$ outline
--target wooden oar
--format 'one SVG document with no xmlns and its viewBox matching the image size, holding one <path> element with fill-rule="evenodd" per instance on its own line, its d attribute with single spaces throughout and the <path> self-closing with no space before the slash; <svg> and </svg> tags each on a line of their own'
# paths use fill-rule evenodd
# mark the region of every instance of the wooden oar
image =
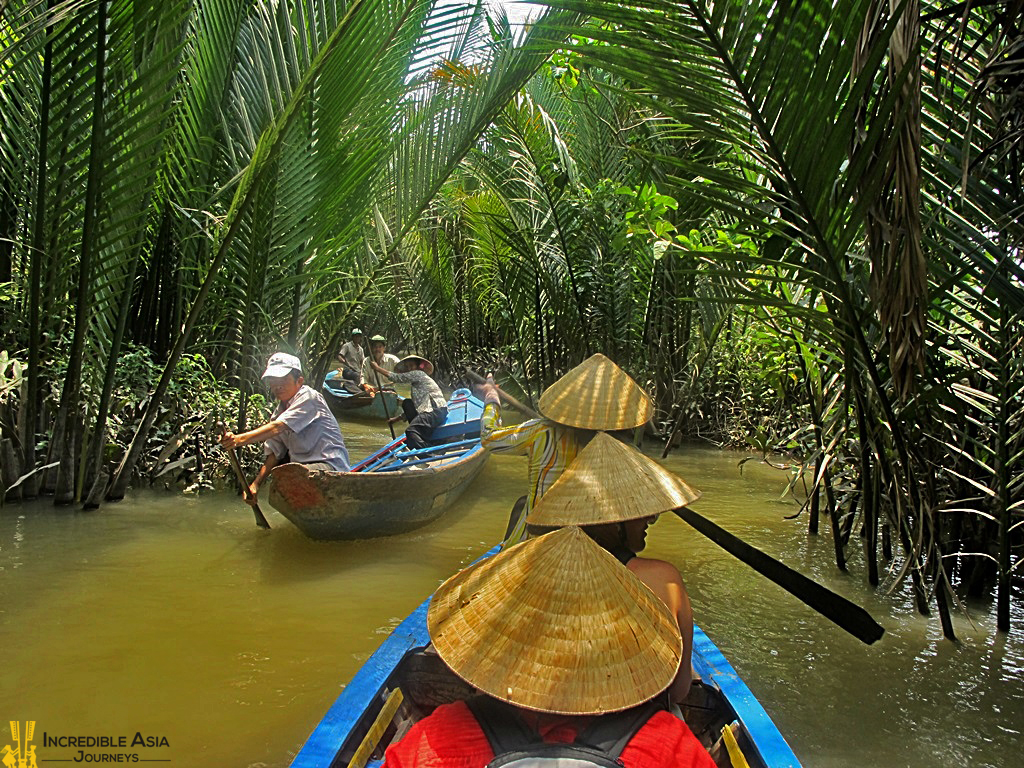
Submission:
<svg viewBox="0 0 1024 768">
<path fill-rule="evenodd" d="M 540 419 L 544 417 L 528 406 L 522 403 L 495 385 L 500 397 L 505 400 L 508 404 L 528 417 Z M 468 376 L 478 385 L 483 385 L 487 383 L 486 379 L 467 367 L 465 370 Z"/>
<path fill-rule="evenodd" d="M 815 582 L 743 541 L 706 518 L 685 506 L 673 511 L 683 520 L 727 551 L 866 644 L 874 643 L 883 635 L 884 629 L 861 607 Z"/>
<path fill-rule="evenodd" d="M 386 415 L 391 436 L 393 440 L 397 437 L 391 421 L 391 418 L 386 398 L 384 396 L 378 372 L 370 366 L 374 374 L 375 382 L 377 386 L 377 392 L 382 398 L 383 407 Z"/>
<path fill-rule="evenodd" d="M 236 454 L 234 448 L 224 448 L 237 479 L 241 485 L 244 496 L 248 491 L 249 485 L 245 477 Z M 261 528 L 270 529 L 269 523 L 259 507 L 258 503 L 255 499 L 251 506 L 255 517 L 256 524 Z M 222 437 L 226 432 L 225 424 L 221 423 L 219 425 Z"/>
</svg>

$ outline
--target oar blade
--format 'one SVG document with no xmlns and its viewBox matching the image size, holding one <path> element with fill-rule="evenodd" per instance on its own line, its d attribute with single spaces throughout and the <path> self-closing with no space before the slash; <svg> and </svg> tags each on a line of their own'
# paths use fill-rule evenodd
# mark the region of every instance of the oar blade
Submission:
<svg viewBox="0 0 1024 768">
<path fill-rule="evenodd" d="M 673 511 L 683 520 L 727 551 L 866 644 L 872 644 L 883 636 L 884 628 L 874 620 L 864 608 L 833 592 L 743 541 L 711 521 L 685 506 Z"/>
<path fill-rule="evenodd" d="M 271 527 L 264 514 L 259 507 L 258 502 L 252 506 L 257 526 L 263 529 L 268 529 Z"/>
<path fill-rule="evenodd" d="M 224 448 L 230 464 L 241 487 L 243 494 L 245 494 L 248 484 L 234 448 Z M 252 508 L 257 526 L 263 529 L 270 529 L 270 525 L 257 502 L 252 505 Z M 222 436 L 225 434 L 225 425 L 222 423 L 217 423 Z"/>
</svg>

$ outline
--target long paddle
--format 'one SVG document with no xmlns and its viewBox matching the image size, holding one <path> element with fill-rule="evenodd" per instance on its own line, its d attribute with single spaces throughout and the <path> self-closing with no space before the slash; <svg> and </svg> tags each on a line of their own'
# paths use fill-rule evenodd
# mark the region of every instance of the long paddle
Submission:
<svg viewBox="0 0 1024 768">
<path fill-rule="evenodd" d="M 243 495 L 248 491 L 249 485 L 245 477 L 236 454 L 234 448 L 224 448 L 238 481 L 241 484 Z M 260 528 L 269 529 L 270 527 L 269 523 L 259 507 L 258 502 L 254 499 L 253 504 L 251 505 L 255 518 L 256 523 Z M 218 424 L 222 437 L 226 433 L 225 424 Z"/>
<path fill-rule="evenodd" d="M 863 608 L 818 584 L 810 579 L 743 541 L 701 515 L 686 507 L 674 510 L 679 517 L 727 551 L 865 643 L 870 644 L 878 640 L 885 630 Z M 500 389 L 499 394 L 512 406 L 526 415 L 536 418 L 544 418 Z M 486 383 L 484 378 L 467 368 L 466 373 L 478 384 Z"/>
<path fill-rule="evenodd" d="M 883 635 L 884 629 L 863 608 L 822 586 L 743 541 L 701 515 L 686 507 L 673 510 L 685 522 L 745 563 L 866 644 L 874 643 Z"/>
<path fill-rule="evenodd" d="M 522 403 L 507 393 L 499 387 L 496 386 L 499 395 L 511 406 L 526 416 L 539 419 L 544 417 L 528 406 Z M 467 367 L 465 372 L 475 384 L 482 385 L 487 383 L 486 379 Z"/>
<path fill-rule="evenodd" d="M 378 394 L 382 397 L 382 403 L 387 419 L 390 432 L 393 440 L 396 438 L 396 434 L 392 424 L 389 409 L 387 404 L 387 400 L 383 392 L 378 372 L 370 366 L 373 371 Z"/>
</svg>

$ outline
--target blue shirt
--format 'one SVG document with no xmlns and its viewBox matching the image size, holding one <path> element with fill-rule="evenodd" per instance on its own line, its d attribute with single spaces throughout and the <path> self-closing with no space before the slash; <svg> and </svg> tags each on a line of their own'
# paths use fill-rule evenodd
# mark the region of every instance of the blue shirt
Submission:
<svg viewBox="0 0 1024 768">
<path fill-rule="evenodd" d="M 303 464 L 326 462 L 337 471 L 348 471 L 350 466 L 348 453 L 338 423 L 330 411 L 322 395 L 307 385 L 303 385 L 289 402 L 280 404 L 272 419 L 286 425 L 289 429 L 265 441 L 264 452 L 268 457 L 271 453 L 281 458 L 288 452 L 289 461 Z"/>
</svg>

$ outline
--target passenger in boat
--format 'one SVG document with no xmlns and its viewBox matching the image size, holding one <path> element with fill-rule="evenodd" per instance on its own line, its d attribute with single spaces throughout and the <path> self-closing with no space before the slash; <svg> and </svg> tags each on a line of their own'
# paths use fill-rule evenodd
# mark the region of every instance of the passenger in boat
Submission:
<svg viewBox="0 0 1024 768">
<path fill-rule="evenodd" d="M 598 433 L 545 495 L 526 520 L 529 530 L 538 533 L 569 525 L 581 526 L 584 532 L 622 563 L 662 600 L 676 619 L 683 642 L 683 665 L 669 692 L 672 701 L 678 703 L 686 699 L 692 680 L 690 661 L 693 637 L 693 614 L 687 591 L 679 570 L 667 561 L 636 556 L 645 548 L 647 528 L 664 512 L 690 504 L 701 496 L 681 479 L 631 445 L 625 444 L 604 433 Z"/>
<path fill-rule="evenodd" d="M 442 705 L 411 727 L 407 735 L 384 752 L 386 768 L 483 768 L 499 755 L 550 756 L 552 750 L 587 765 L 621 764 L 627 768 L 713 768 L 714 762 L 684 722 L 666 711 L 664 692 L 674 677 L 682 659 L 682 640 L 672 616 L 641 582 L 576 527 L 566 527 L 507 549 L 456 574 L 438 589 L 429 606 L 427 620 L 432 643 L 440 658 L 457 675 L 482 693 L 479 697 Z M 582 747 L 584 742 L 596 749 L 604 763 Z"/>
<path fill-rule="evenodd" d="M 525 507 L 517 519 L 511 522 L 505 544 L 517 543 L 526 537 L 525 519 L 597 430 L 628 430 L 645 424 L 653 414 L 653 405 L 647 395 L 625 371 L 604 355 L 595 354 L 561 377 L 542 394 L 539 407 L 544 418 L 528 420 L 505 428 L 501 423 L 501 408 L 498 390 L 490 373 L 481 391 L 485 405 L 481 421 L 481 443 L 488 450 L 527 454 L 528 459 L 528 491 Z"/>
<path fill-rule="evenodd" d="M 372 368 L 370 364 L 371 360 L 390 372 L 394 370 L 400 360 L 394 355 L 386 352 L 386 340 L 384 336 L 378 334 L 370 337 L 370 356 L 364 359 L 360 371 L 360 388 L 372 394 L 376 392 L 379 376 Z"/>
<path fill-rule="evenodd" d="M 447 417 L 447 400 L 439 387 L 431 377 L 433 370 L 432 364 L 424 358 L 417 355 L 409 355 L 396 363 L 393 371 L 389 371 L 371 359 L 369 364 L 373 370 L 392 381 L 410 383 L 411 397 L 402 400 L 403 414 L 391 417 L 390 422 L 394 422 L 404 417 L 410 422 L 405 432 L 407 446 L 414 451 L 426 447 L 431 434 L 435 428 L 444 422 Z"/>
<path fill-rule="evenodd" d="M 356 384 L 360 383 L 360 371 L 366 356 L 363 346 L 363 331 L 358 328 L 353 328 L 350 340 L 343 344 L 338 353 L 342 378 Z"/>
<path fill-rule="evenodd" d="M 275 466 L 288 461 L 305 464 L 308 468 L 335 471 L 348 471 L 350 467 L 348 453 L 337 421 L 331 413 L 322 395 L 304 383 L 299 358 L 286 353 L 276 353 L 270 357 L 262 378 L 264 383 L 280 403 L 269 422 L 250 431 L 239 434 L 228 432 L 221 438 L 221 445 L 228 449 L 257 442 L 264 442 L 265 461 L 244 496 L 249 505 L 256 504 L 259 487 Z"/>
</svg>

